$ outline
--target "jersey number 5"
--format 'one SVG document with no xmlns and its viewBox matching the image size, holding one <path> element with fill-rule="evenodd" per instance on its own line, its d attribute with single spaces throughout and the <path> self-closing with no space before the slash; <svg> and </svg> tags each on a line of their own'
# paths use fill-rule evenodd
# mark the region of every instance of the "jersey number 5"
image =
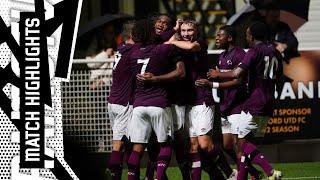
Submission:
<svg viewBox="0 0 320 180">
<path fill-rule="evenodd" d="M 141 70 L 140 74 L 144 74 L 145 72 L 150 59 L 151 58 L 147 58 L 143 59 L 138 59 L 137 63 L 140 64 L 142 63 L 143 64 Z"/>
<path fill-rule="evenodd" d="M 262 78 L 267 79 L 269 77 L 271 79 L 276 79 L 276 74 L 278 67 L 278 61 L 276 57 L 273 57 L 270 62 L 270 58 L 269 56 L 265 56 L 264 59 L 265 64 L 264 69 L 264 77 Z"/>
</svg>

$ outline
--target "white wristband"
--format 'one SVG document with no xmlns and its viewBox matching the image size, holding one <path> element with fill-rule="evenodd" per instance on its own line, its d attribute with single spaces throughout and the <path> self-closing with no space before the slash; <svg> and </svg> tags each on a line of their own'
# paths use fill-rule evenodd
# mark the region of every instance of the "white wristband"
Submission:
<svg viewBox="0 0 320 180">
<path fill-rule="evenodd" d="M 212 82 L 212 89 L 218 89 L 219 87 L 219 83 L 217 82 Z"/>
</svg>

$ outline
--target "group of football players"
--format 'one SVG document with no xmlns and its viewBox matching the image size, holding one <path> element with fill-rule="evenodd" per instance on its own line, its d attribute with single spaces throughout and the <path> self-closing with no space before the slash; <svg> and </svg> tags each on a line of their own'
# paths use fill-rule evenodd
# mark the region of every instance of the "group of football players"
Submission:
<svg viewBox="0 0 320 180">
<path fill-rule="evenodd" d="M 253 143 L 247 139 L 253 135 L 253 131 L 259 127 L 265 127 L 272 112 L 276 78 L 282 75 L 282 66 L 281 55 L 275 47 L 265 42 L 266 30 L 266 25 L 261 22 L 254 22 L 248 27 L 245 36 L 250 49 L 246 52 L 241 48 L 235 46 L 236 33 L 235 28 L 229 25 L 223 26 L 216 32 L 216 47 L 224 50 L 219 57 L 217 67 L 209 67 L 208 51 L 208 47 L 205 41 L 198 36 L 199 28 L 197 23 L 194 19 L 174 20 L 170 15 L 162 14 L 153 19 L 143 19 L 124 23 L 122 32 L 125 42 L 119 45 L 116 54 L 113 68 L 111 92 L 108 101 L 108 111 L 113 131 L 113 146 L 110 162 L 110 167 L 112 179 L 121 179 L 123 158 L 128 165 L 128 180 L 140 179 L 140 160 L 147 146 L 149 158 L 145 179 L 154 179 L 154 170 L 158 180 L 171 179 L 165 173 L 171 159 L 172 151 L 175 152 L 176 160 L 181 171 L 181 179 L 186 180 L 190 179 L 195 180 L 201 179 L 201 170 L 207 171 L 211 179 L 236 179 L 241 180 L 248 179 L 248 172 L 253 179 L 262 179 L 264 173 L 256 169 L 251 163 L 255 163 L 262 168 L 269 179 L 281 179 L 281 172 L 273 168 Z M 213 143 L 213 123 L 215 115 L 215 108 L 217 104 L 220 108 L 221 124 L 223 136 L 223 145 Z M 220 103 L 216 104 L 212 96 L 212 89 L 220 89 Z M 225 151 L 237 165 L 237 169 L 232 169 L 224 155 Z"/>
</svg>

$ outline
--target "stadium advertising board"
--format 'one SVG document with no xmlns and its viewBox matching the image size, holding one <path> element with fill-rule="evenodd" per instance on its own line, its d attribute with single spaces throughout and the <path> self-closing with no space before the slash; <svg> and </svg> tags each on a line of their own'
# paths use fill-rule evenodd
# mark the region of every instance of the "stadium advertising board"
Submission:
<svg viewBox="0 0 320 180">
<path fill-rule="evenodd" d="M 280 87 L 274 95 L 277 99 L 272 117 L 269 119 L 268 126 L 265 131 L 267 139 L 286 139 L 309 138 L 315 138 L 320 137 L 320 134 L 317 127 L 320 125 L 319 116 L 319 109 L 320 101 L 319 103 L 320 89 L 320 76 L 319 72 L 320 68 L 320 51 L 300 51 L 301 56 L 290 60 L 288 64 L 284 62 L 284 71 L 285 79 L 280 83 Z"/>
<path fill-rule="evenodd" d="M 288 63 L 284 62 L 283 64 L 284 76 L 278 84 L 277 90 L 275 94 L 276 100 L 274 107 L 273 115 L 269 120 L 267 128 L 265 130 L 265 141 L 292 139 L 315 138 L 319 138 L 320 134 L 317 127 L 320 127 L 319 115 L 320 99 L 319 101 L 320 93 L 320 51 L 300 51 L 301 56 L 296 58 L 291 59 Z M 217 58 L 219 53 L 214 52 L 210 53 L 210 66 L 215 68 Z"/>
</svg>

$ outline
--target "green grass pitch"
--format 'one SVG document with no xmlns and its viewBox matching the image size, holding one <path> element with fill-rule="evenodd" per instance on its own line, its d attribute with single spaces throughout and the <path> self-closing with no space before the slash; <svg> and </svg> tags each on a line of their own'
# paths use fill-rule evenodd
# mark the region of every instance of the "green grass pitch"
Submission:
<svg viewBox="0 0 320 180">
<path fill-rule="evenodd" d="M 273 163 L 272 166 L 276 169 L 282 171 L 283 175 L 283 180 L 288 179 L 292 179 L 292 180 L 296 179 L 305 180 L 320 180 L 320 162 L 310 162 L 306 163 Z M 166 172 L 169 178 L 169 180 L 180 180 L 182 179 L 180 173 L 179 168 L 177 167 L 169 167 Z M 123 170 L 122 180 L 126 180 L 127 178 L 127 169 Z M 204 172 L 202 172 L 202 179 L 205 180 L 209 180 L 209 179 L 208 175 Z M 141 168 L 141 178 L 139 179 L 142 179 L 145 173 L 145 168 Z M 234 168 L 236 166 L 232 165 L 233 169 Z M 266 177 L 266 175 L 264 179 L 268 179 Z"/>
</svg>

